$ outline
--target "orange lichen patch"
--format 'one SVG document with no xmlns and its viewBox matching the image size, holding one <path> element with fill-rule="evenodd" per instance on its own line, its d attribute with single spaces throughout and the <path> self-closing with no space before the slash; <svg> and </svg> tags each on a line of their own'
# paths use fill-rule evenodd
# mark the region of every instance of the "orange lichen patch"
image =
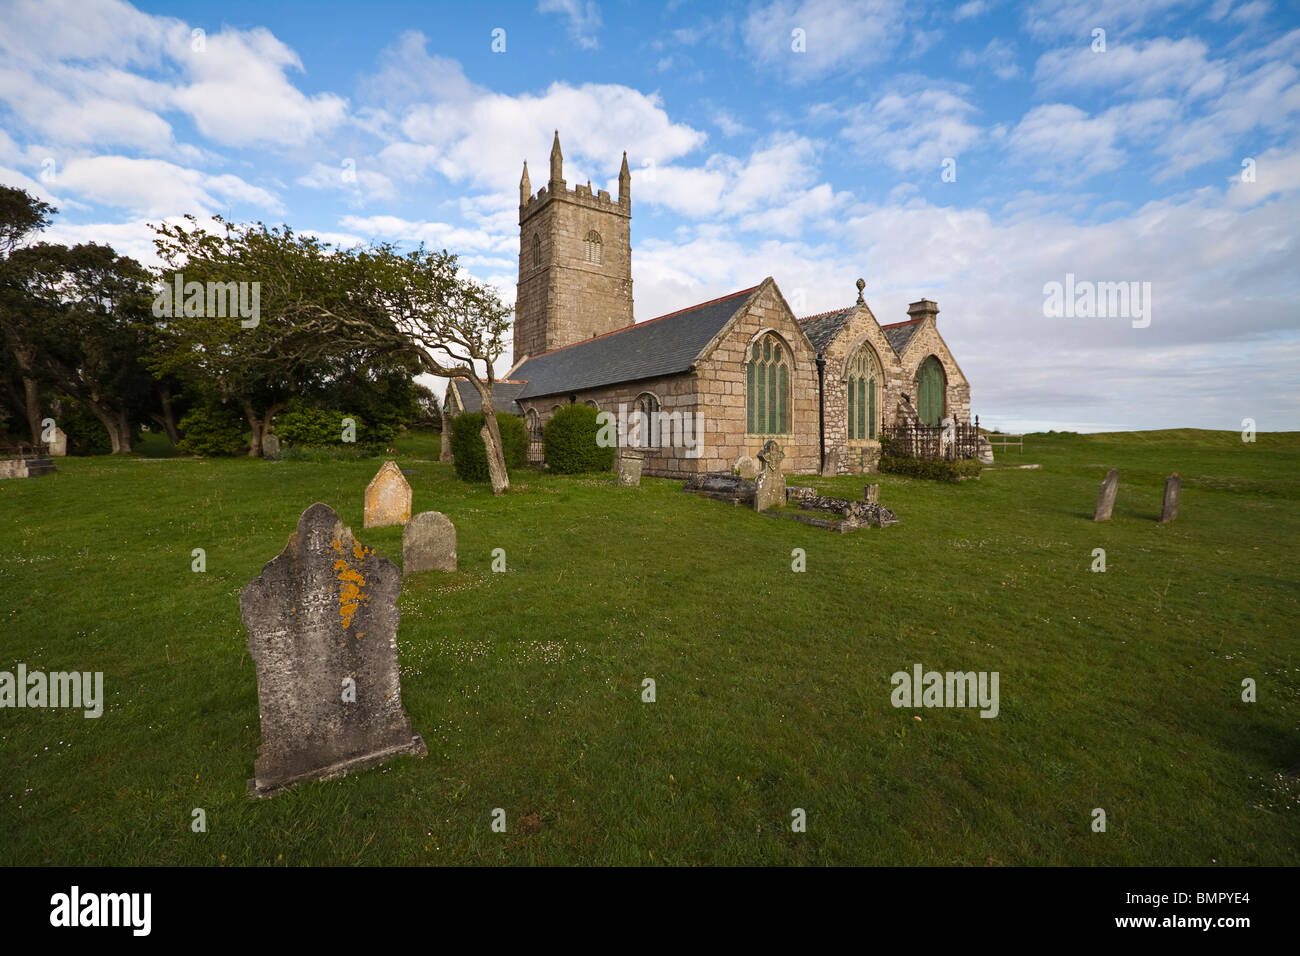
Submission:
<svg viewBox="0 0 1300 956">
<path fill-rule="evenodd" d="M 352 568 L 343 558 L 334 562 L 333 568 L 339 581 L 339 612 L 344 630 L 350 628 L 356 613 L 362 603 L 368 602 L 368 597 L 362 590 L 366 582 L 362 571 Z"/>
</svg>

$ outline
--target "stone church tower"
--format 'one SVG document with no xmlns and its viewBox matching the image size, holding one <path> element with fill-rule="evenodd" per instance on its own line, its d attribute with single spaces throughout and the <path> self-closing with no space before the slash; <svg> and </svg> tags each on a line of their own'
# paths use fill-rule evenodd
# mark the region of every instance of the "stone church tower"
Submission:
<svg viewBox="0 0 1300 956">
<path fill-rule="evenodd" d="M 633 325 L 630 234 L 630 173 L 624 152 L 617 202 L 603 189 L 594 194 L 589 182 L 569 191 L 563 178 L 561 150 L 557 130 L 551 152 L 549 182 L 533 196 L 526 160 L 520 184 L 520 251 L 513 347 L 514 362 Z"/>
</svg>

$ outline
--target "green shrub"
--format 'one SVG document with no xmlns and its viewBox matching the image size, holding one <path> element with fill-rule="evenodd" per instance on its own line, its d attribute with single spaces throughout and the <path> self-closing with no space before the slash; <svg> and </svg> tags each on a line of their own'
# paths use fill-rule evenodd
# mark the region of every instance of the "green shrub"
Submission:
<svg viewBox="0 0 1300 956">
<path fill-rule="evenodd" d="M 343 420 L 350 417 L 355 425 L 355 444 L 382 447 L 390 445 L 397 435 L 397 425 L 391 422 L 377 423 L 364 419 L 358 414 L 311 406 L 300 399 L 294 399 L 275 419 L 275 434 L 285 443 L 297 446 L 326 447 L 348 446 L 354 443 L 343 441 Z"/>
<path fill-rule="evenodd" d="M 546 463 L 552 472 L 562 474 L 575 474 L 608 471 L 612 469 L 616 451 L 614 447 L 600 447 L 596 441 L 599 428 L 596 409 L 584 404 L 571 404 L 561 408 L 545 425 L 543 436 Z"/>
<path fill-rule="evenodd" d="M 972 478 L 978 478 L 982 467 L 977 459 L 946 460 L 942 459 L 921 459 L 892 456 L 882 456 L 879 465 L 880 472 L 917 478 L 956 482 Z"/>
<path fill-rule="evenodd" d="M 177 446 L 179 451 L 200 456 L 227 456 L 247 454 L 250 443 L 250 432 L 237 410 L 229 406 L 216 405 L 194 407 L 177 422 L 181 438 Z"/>
<path fill-rule="evenodd" d="M 466 481 L 488 481 L 489 477 L 485 445 L 480 433 L 485 419 L 480 411 L 457 416 L 452 421 L 452 450 L 454 469 L 458 477 Z M 528 440 L 523 419 L 519 416 L 498 413 L 496 417 L 501 435 L 504 456 L 507 469 L 521 468 L 525 464 Z"/>
</svg>

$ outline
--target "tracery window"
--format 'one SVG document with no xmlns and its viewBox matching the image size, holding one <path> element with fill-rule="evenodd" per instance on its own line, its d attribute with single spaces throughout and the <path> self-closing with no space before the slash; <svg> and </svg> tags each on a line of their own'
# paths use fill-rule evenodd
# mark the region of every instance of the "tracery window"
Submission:
<svg viewBox="0 0 1300 956">
<path fill-rule="evenodd" d="M 590 231 L 587 235 L 584 241 L 584 255 L 586 264 L 601 265 L 603 261 L 603 247 L 600 235 L 594 231 Z"/>
<path fill-rule="evenodd" d="M 865 343 L 852 358 L 847 368 L 847 405 L 848 439 L 876 439 L 879 419 L 879 388 L 882 377 L 879 364 L 873 349 Z"/>
<path fill-rule="evenodd" d="M 789 434 L 791 430 L 790 386 L 791 376 L 791 352 L 778 335 L 768 332 L 753 343 L 746 369 L 747 407 L 747 433 L 756 435 L 773 434 Z"/>
</svg>

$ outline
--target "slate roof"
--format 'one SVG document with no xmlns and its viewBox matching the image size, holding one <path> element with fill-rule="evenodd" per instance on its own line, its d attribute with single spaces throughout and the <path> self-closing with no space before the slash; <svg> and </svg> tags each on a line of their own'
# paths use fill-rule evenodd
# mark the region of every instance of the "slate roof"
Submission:
<svg viewBox="0 0 1300 956">
<path fill-rule="evenodd" d="M 518 414 L 518 409 L 515 400 L 526 383 L 515 380 L 493 382 L 492 396 L 494 409 L 499 413 Z M 473 385 L 464 379 L 451 379 L 452 386 L 456 389 L 457 396 L 466 413 L 480 412 L 482 408 L 479 393 Z"/>
<path fill-rule="evenodd" d="M 919 329 L 923 319 L 915 319 L 889 325 L 882 326 L 882 331 L 896 353 L 901 355 L 915 333 Z"/>
<path fill-rule="evenodd" d="M 684 372 L 690 368 L 704 349 L 759 286 L 755 286 L 654 319 L 541 354 L 527 360 L 513 371 L 514 377 L 528 382 L 514 398 L 522 399 L 575 392 L 606 385 Z"/>
<path fill-rule="evenodd" d="M 822 313 L 800 319 L 803 330 L 810 340 L 817 352 L 822 352 L 847 323 L 857 308 L 856 305 L 845 309 Z"/>
</svg>

